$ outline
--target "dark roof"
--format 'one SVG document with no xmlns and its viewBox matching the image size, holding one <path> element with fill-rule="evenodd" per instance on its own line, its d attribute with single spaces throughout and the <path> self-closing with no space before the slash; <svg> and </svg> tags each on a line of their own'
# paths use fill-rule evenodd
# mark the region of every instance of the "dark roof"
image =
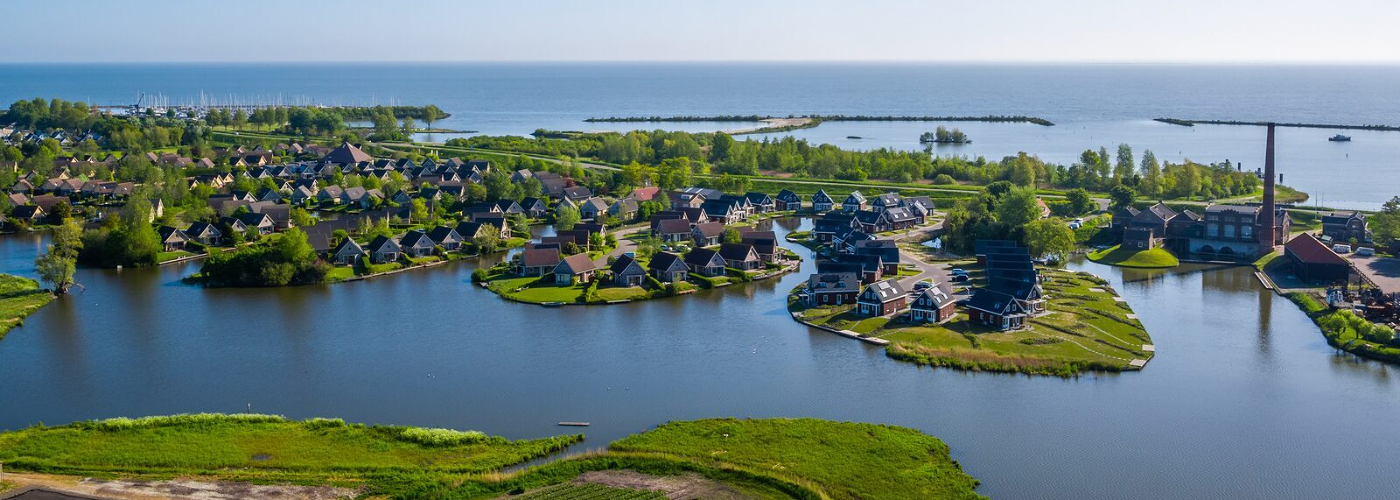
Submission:
<svg viewBox="0 0 1400 500">
<path fill-rule="evenodd" d="M 619 256 L 610 267 L 611 272 L 618 275 L 622 274 L 635 265 L 638 270 L 641 269 L 640 265 L 636 263 L 636 260 L 632 257 L 627 255 Z"/>
<path fill-rule="evenodd" d="M 979 239 L 974 241 L 974 251 L 975 255 L 983 255 L 987 254 L 989 250 L 996 248 L 1015 248 L 1019 246 L 1015 241 L 1008 240 Z"/>
<path fill-rule="evenodd" d="M 653 255 L 648 265 L 648 269 L 665 271 L 674 267 L 678 263 L 684 266 L 685 263 L 681 256 L 672 253 L 664 252 L 659 252 Z"/>
<path fill-rule="evenodd" d="M 356 242 L 351 238 L 344 238 L 335 248 L 330 251 L 332 255 L 340 254 L 343 250 L 348 248 L 359 254 L 363 254 L 364 252 L 357 242 Z"/>
<path fill-rule="evenodd" d="M 1014 306 L 1015 300 L 1012 296 L 995 290 L 982 288 L 976 290 L 971 298 L 966 302 L 966 306 L 971 309 L 975 309 L 995 314 L 1002 315 L 1008 314 Z"/>
<path fill-rule="evenodd" d="M 816 293 L 820 292 L 829 293 L 833 292 L 837 293 L 858 292 L 861 281 L 860 272 L 819 272 L 810 276 L 808 282 L 809 291 Z"/>
<path fill-rule="evenodd" d="M 359 148 L 346 142 L 341 145 L 324 156 L 323 160 L 330 163 L 351 164 L 373 160 L 373 158 Z"/>
<path fill-rule="evenodd" d="M 855 242 L 855 250 L 857 254 L 879 255 L 885 263 L 895 263 L 899 262 L 900 256 L 900 251 L 893 240 L 871 239 L 873 240 L 863 240 Z"/>
<path fill-rule="evenodd" d="M 939 282 L 923 290 L 915 299 L 917 306 L 917 301 L 927 298 L 931 301 L 933 307 L 938 308 L 949 303 L 954 301 L 951 290 L 946 283 Z"/>
<path fill-rule="evenodd" d="M 396 241 L 390 238 L 381 235 L 377 237 L 364 247 L 371 252 L 378 252 L 382 250 L 389 250 L 398 251 L 400 247 Z"/>
<path fill-rule="evenodd" d="M 415 230 L 413 231 L 408 231 L 400 240 L 400 245 L 406 247 L 417 246 L 422 241 L 427 241 L 430 245 L 432 240 L 429 238 L 426 232 L 419 230 Z"/>
<path fill-rule="evenodd" d="M 812 203 L 833 203 L 832 198 L 822 190 L 818 190 L 812 197 Z"/>
<path fill-rule="evenodd" d="M 776 198 L 778 200 L 788 202 L 801 202 L 801 196 L 787 189 L 782 189 L 778 194 Z"/>
<path fill-rule="evenodd" d="M 720 255 L 727 260 L 744 260 L 748 258 L 751 252 L 757 256 L 752 245 L 740 243 L 725 243 L 720 246 Z"/>
<path fill-rule="evenodd" d="M 723 223 L 717 222 L 709 222 L 705 223 L 696 224 L 695 230 L 703 237 L 707 238 L 712 237 L 716 237 L 722 234 L 725 227 Z"/>
<path fill-rule="evenodd" d="M 447 226 L 437 226 L 427 233 L 430 239 L 437 243 L 441 243 L 446 239 L 454 234 L 456 234 L 456 238 L 460 240 L 462 238 L 460 234 L 455 232 L 455 229 Z"/>
<path fill-rule="evenodd" d="M 660 233 L 664 234 L 687 233 L 691 232 L 690 222 L 685 219 L 667 219 L 658 221 L 657 228 Z"/>
<path fill-rule="evenodd" d="M 459 223 L 455 228 L 456 232 L 463 238 L 470 239 L 475 238 L 480 230 L 481 226 L 486 225 L 481 222 L 473 222 L 465 221 Z"/>
<path fill-rule="evenodd" d="M 1286 251 L 1304 263 L 1313 264 L 1350 265 L 1348 261 L 1333 251 L 1326 245 L 1310 234 L 1303 233 L 1284 244 Z"/>
<path fill-rule="evenodd" d="M 898 280 L 893 278 L 869 284 L 864 291 L 873 291 L 881 303 L 892 301 L 907 296 L 909 292 L 903 286 Z"/>
<path fill-rule="evenodd" d="M 702 248 L 696 248 L 687 253 L 684 257 L 684 262 L 689 265 L 700 266 L 702 267 L 711 265 L 714 259 L 719 256 L 718 252 L 710 249 Z"/>
</svg>

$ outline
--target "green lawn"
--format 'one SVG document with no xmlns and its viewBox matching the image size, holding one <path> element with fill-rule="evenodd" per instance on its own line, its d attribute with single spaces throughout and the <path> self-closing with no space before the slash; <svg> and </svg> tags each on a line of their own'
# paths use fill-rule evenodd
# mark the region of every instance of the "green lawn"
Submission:
<svg viewBox="0 0 1400 500">
<path fill-rule="evenodd" d="M 23 319 L 44 305 L 53 300 L 54 296 L 47 291 L 40 289 L 39 283 L 30 279 L 4 274 L 0 274 L 0 339 L 3 339 L 10 329 L 21 324 Z"/>
<path fill-rule="evenodd" d="M 600 286 L 597 291 L 601 299 L 605 301 L 628 300 L 642 300 L 650 297 L 650 293 L 641 287 Z"/>
<path fill-rule="evenodd" d="M 1041 270 L 1048 279 L 1044 285 L 1049 314 L 1028 320 L 1028 328 L 1004 332 L 971 321 L 961 309 L 954 319 L 941 325 L 911 324 L 901 319 L 867 318 L 856 314 L 854 305 L 808 308 L 794 298 L 790 302 L 790 309 L 801 312 L 801 319 L 806 322 L 888 340 L 887 354 L 897 359 L 935 366 L 943 366 L 969 370 L 1015 372 L 1049 375 L 1068 376 L 1089 370 L 1117 371 L 1136 369 L 1127 363 L 1135 359 L 1150 359 L 1153 353 L 1142 351 L 1142 345 L 1153 343 L 1141 323 L 1126 316 L 1132 312 L 1125 303 L 1116 302 L 1110 292 L 1091 292 L 1090 288 L 1101 289 L 1104 285 L 1091 276 L 1060 270 Z M 976 282 L 983 273 L 973 266 L 965 265 Z"/>
<path fill-rule="evenodd" d="M 812 484 L 835 500 L 968 499 L 983 498 L 973 490 L 979 482 L 966 474 L 950 457 L 948 447 L 938 439 L 908 428 L 862 423 L 841 423 L 809 419 L 774 419 L 754 420 L 715 419 L 665 424 L 653 430 L 619 440 L 609 447 L 615 451 L 664 453 L 697 460 L 729 464 Z"/>
<path fill-rule="evenodd" d="M 1116 245 L 1106 249 L 1089 253 L 1088 258 L 1092 261 L 1108 265 L 1133 268 L 1170 268 L 1180 265 L 1178 258 L 1168 251 L 1161 248 L 1155 248 L 1144 250 L 1134 250 L 1121 248 Z"/>
<path fill-rule="evenodd" d="M 169 252 L 158 252 L 156 259 L 157 263 L 166 263 L 178 259 L 194 255 L 192 252 L 181 250 Z"/>
<path fill-rule="evenodd" d="M 549 274 L 542 277 L 534 276 L 520 276 L 512 274 L 499 274 L 487 278 L 488 289 L 498 294 L 516 301 L 531 303 L 570 303 L 577 302 L 587 288 L 582 285 L 572 285 L 562 286 L 554 284 L 554 274 Z"/>
<path fill-rule="evenodd" d="M 324 280 L 329 283 L 340 282 L 347 280 L 355 276 L 355 272 L 353 266 L 333 266 L 327 273 Z"/>
<path fill-rule="evenodd" d="M 316 484 L 355 482 L 370 474 L 428 471 L 448 473 L 488 472 L 546 455 L 582 440 L 582 435 L 514 441 L 473 432 L 352 424 L 336 420 L 290 421 L 277 416 L 204 414 L 83 422 L 57 427 L 37 427 L 0 434 L 0 459 L 8 469 L 70 475 L 131 476 L 159 478 L 194 475 L 205 475 L 231 479 L 291 481 Z"/>
</svg>

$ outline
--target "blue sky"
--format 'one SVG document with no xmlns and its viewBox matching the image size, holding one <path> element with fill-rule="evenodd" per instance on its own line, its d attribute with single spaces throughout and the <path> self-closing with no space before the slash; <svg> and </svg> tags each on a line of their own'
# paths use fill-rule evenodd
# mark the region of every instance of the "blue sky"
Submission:
<svg viewBox="0 0 1400 500">
<path fill-rule="evenodd" d="M 0 62 L 80 61 L 818 61 L 1069 62 L 1325 62 L 1400 63 L 1400 31 L 1391 26 L 1400 18 L 1400 0 L 880 0 L 858 1 L 788 0 L 422 0 L 307 0 L 212 2 L 196 0 L 66 1 L 0 0 L 0 31 L 6 35 Z"/>
</svg>

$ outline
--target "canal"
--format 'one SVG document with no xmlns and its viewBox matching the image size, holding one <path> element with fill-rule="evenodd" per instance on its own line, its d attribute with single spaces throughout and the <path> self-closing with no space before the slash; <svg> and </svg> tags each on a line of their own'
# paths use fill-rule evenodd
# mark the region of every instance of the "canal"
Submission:
<svg viewBox="0 0 1400 500">
<path fill-rule="evenodd" d="M 1071 265 L 1111 280 L 1147 325 L 1158 350 L 1144 372 L 1061 379 L 922 368 L 888 359 L 881 349 L 798 325 L 785 312 L 785 294 L 812 270 L 810 259 L 799 274 L 677 298 L 617 306 L 548 308 L 507 302 L 469 284 L 472 261 L 338 285 L 264 290 L 208 290 L 179 283 L 198 263 L 122 271 L 79 270 L 80 289 L 40 310 L 0 342 L 0 429 L 98 418 L 193 412 L 264 412 L 299 418 L 330 415 L 351 421 L 472 429 L 518 439 L 577 431 L 554 426 L 559 421 L 590 421 L 585 447 L 602 447 L 612 440 L 670 420 L 723 416 L 754 417 L 797 416 L 886 423 L 918 428 L 945 440 L 967 471 L 984 482 L 978 491 L 996 499 L 1067 498 L 1388 498 L 1396 489 L 1393 469 L 1400 460 L 1400 429 L 1388 419 L 1400 414 L 1400 394 L 1389 367 L 1333 352 L 1307 318 L 1286 300 L 1262 289 L 1247 269 L 1188 266 L 1167 272 L 1124 271 L 1085 262 Z M 32 260 L 42 240 L 32 234 L 0 237 L 0 271 L 32 276 Z M 785 219 L 774 224 L 780 235 L 810 223 Z"/>
</svg>

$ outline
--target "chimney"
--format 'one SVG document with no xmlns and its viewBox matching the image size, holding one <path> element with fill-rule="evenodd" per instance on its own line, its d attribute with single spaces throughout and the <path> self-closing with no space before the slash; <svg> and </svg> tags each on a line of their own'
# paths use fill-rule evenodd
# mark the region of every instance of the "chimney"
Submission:
<svg viewBox="0 0 1400 500">
<path fill-rule="evenodd" d="M 1267 126 L 1266 153 L 1263 180 L 1263 203 L 1260 216 L 1262 220 L 1261 229 L 1258 233 L 1260 253 L 1265 254 L 1273 251 L 1276 236 L 1275 221 L 1275 213 L 1276 209 L 1274 192 L 1276 175 L 1275 168 L 1275 124 L 1270 121 Z"/>
</svg>

